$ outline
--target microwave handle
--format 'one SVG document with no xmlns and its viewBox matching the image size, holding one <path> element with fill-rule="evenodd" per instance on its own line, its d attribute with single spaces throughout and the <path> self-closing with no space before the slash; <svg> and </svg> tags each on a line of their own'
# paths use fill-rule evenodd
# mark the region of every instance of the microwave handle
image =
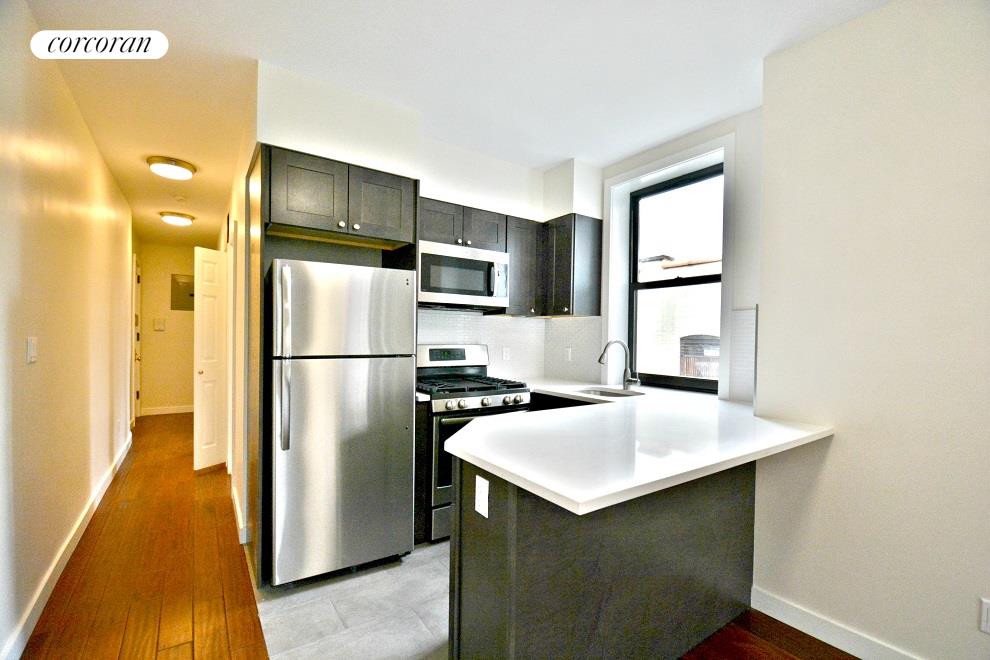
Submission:
<svg viewBox="0 0 990 660">
<path fill-rule="evenodd" d="M 496 284 L 496 264 L 490 262 L 489 266 L 488 289 L 488 296 L 495 296 Z"/>
</svg>

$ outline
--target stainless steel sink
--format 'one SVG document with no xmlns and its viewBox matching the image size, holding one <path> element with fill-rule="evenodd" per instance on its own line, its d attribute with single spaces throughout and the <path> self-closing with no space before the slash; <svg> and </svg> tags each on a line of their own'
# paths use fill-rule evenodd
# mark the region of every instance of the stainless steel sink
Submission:
<svg viewBox="0 0 990 660">
<path fill-rule="evenodd" d="M 588 394 L 597 396 L 608 397 L 621 397 L 642 395 L 644 393 L 637 391 L 616 389 L 598 388 L 580 389 L 580 393 Z"/>
</svg>

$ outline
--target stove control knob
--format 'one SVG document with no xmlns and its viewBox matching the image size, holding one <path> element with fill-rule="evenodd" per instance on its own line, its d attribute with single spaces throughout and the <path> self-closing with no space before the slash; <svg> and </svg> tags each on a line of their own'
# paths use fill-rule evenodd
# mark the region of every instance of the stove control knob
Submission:
<svg viewBox="0 0 990 660">
<path fill-rule="evenodd" d="M 448 400 L 445 405 L 446 410 L 453 410 L 456 406 L 456 404 L 454 400 Z"/>
<path fill-rule="evenodd" d="M 513 403 L 517 404 L 521 404 L 523 402 L 523 398 L 522 395 L 518 394 L 513 398 Z"/>
<path fill-rule="evenodd" d="M 488 397 L 483 397 L 481 400 L 481 406 L 483 407 L 487 407 L 491 405 L 491 399 Z"/>
<path fill-rule="evenodd" d="M 502 401 L 503 405 L 509 405 L 513 402 L 512 396 L 507 395 L 505 396 L 504 396 Z"/>
<path fill-rule="evenodd" d="M 459 399 L 457 403 L 458 408 L 463 409 L 467 408 L 468 404 L 466 400 L 464 399 Z"/>
</svg>

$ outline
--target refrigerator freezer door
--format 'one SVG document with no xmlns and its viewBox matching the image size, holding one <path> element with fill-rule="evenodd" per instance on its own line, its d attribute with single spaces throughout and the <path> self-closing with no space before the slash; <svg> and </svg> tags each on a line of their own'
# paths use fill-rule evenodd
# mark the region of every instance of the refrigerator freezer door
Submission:
<svg viewBox="0 0 990 660">
<path fill-rule="evenodd" d="M 277 585 L 413 550 L 414 451 L 414 357 L 302 359 L 275 361 L 273 391 L 272 491 L 273 495 L 273 560 L 272 583 Z"/>
<path fill-rule="evenodd" d="M 411 271 L 288 260 L 274 260 L 272 268 L 274 338 L 273 353 L 274 357 L 313 356 L 401 355 L 415 354 L 415 317 L 416 311 L 415 272 Z"/>
</svg>

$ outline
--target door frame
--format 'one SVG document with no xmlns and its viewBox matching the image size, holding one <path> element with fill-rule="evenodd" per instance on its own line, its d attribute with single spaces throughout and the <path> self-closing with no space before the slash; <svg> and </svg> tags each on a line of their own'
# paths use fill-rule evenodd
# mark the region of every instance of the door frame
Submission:
<svg viewBox="0 0 990 660">
<path fill-rule="evenodd" d="M 140 338 L 142 317 L 141 312 L 141 274 L 140 263 L 137 253 L 132 253 L 131 276 L 131 304 L 130 361 L 131 365 L 130 382 L 130 418 L 129 423 L 132 430 L 135 426 L 137 417 L 141 415 L 140 389 L 141 385 L 141 343 Z"/>
</svg>

